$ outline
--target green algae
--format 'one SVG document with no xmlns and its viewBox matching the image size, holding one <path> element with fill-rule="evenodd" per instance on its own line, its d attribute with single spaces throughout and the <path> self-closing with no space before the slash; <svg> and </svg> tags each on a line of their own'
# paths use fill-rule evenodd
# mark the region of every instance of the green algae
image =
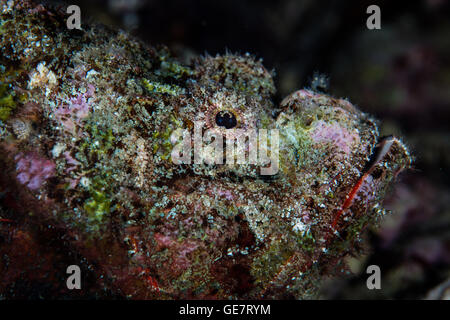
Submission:
<svg viewBox="0 0 450 320">
<path fill-rule="evenodd" d="M 88 221 L 90 225 L 96 227 L 95 225 L 102 222 L 105 216 L 111 212 L 111 196 L 108 190 L 108 182 L 103 178 L 98 176 L 93 178 L 89 189 L 90 198 L 87 199 L 84 205 L 84 209 L 88 216 Z"/>
<path fill-rule="evenodd" d="M 185 89 L 182 88 L 175 85 L 171 85 L 162 83 L 155 81 L 150 81 L 146 79 L 142 79 L 142 83 L 145 89 L 149 91 L 151 93 L 162 94 L 166 94 L 174 96 L 177 96 L 185 93 Z"/>
</svg>

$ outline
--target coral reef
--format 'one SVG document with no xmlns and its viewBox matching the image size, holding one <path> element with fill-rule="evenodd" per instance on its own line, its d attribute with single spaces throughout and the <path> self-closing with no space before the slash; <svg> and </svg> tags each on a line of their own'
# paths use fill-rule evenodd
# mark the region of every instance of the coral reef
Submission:
<svg viewBox="0 0 450 320">
<path fill-rule="evenodd" d="M 64 261 L 81 265 L 90 277 L 83 290 L 86 297 L 116 296 L 137 299 L 224 298 L 236 299 L 287 298 L 311 298 L 316 296 L 318 287 L 325 276 L 337 275 L 346 271 L 345 257 L 363 251 L 363 229 L 383 217 L 382 200 L 399 172 L 411 165 L 411 156 L 398 138 L 389 140 L 389 147 L 380 154 L 378 148 L 387 145 L 379 134 L 376 121 L 346 100 L 305 89 L 294 92 L 277 105 L 273 101 L 275 89 L 271 73 L 252 55 L 199 56 L 187 66 L 171 56 L 166 47 L 148 47 L 127 34 L 96 25 L 83 25 L 83 31 L 66 29 L 64 11 L 35 5 L 30 1 L 1 1 L 0 35 L 2 80 L 0 94 L 0 162 L 3 169 L 0 175 L 0 231 L 4 240 L 0 245 L 1 260 L 0 293 L 2 297 L 21 295 L 18 284 L 23 276 L 9 269 L 22 266 L 24 258 L 12 250 L 27 247 L 35 258 L 32 268 L 23 270 L 30 281 L 37 281 L 33 269 L 49 270 L 51 262 L 56 261 L 54 288 L 48 291 L 51 296 L 66 295 L 58 281 L 65 272 Z M 170 157 L 174 144 L 170 136 L 179 128 L 193 129 L 198 122 L 225 134 L 230 128 L 276 130 L 280 133 L 279 173 L 264 177 L 256 164 L 175 164 Z M 39 234 L 39 239 L 51 239 L 53 245 L 62 249 L 44 256 L 35 252 L 46 248 L 31 234 Z M 273 145 L 267 145 L 269 153 L 275 152 Z"/>
</svg>

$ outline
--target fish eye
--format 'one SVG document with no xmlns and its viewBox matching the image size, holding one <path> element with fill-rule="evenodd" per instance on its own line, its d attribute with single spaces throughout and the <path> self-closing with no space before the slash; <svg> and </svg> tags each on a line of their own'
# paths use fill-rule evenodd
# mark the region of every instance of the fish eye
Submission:
<svg viewBox="0 0 450 320">
<path fill-rule="evenodd" d="M 230 129 L 236 126 L 237 124 L 237 120 L 235 115 L 231 112 L 227 110 L 224 110 L 220 111 L 216 114 L 215 121 L 218 126 L 225 127 L 226 129 Z"/>
</svg>

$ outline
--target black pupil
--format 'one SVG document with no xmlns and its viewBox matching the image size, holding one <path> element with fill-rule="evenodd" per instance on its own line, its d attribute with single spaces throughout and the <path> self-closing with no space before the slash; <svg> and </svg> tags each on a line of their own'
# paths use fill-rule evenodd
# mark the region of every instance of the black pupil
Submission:
<svg viewBox="0 0 450 320">
<path fill-rule="evenodd" d="M 235 116 L 233 113 L 226 111 L 221 111 L 217 113 L 216 118 L 216 124 L 219 126 L 224 127 L 227 129 L 229 129 L 234 127 L 237 125 L 237 121 Z"/>
</svg>

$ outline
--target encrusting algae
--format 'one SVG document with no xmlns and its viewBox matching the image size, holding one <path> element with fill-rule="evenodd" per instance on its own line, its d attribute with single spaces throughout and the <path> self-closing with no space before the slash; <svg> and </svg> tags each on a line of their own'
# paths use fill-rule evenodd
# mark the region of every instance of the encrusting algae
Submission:
<svg viewBox="0 0 450 320">
<path fill-rule="evenodd" d="M 347 101 L 307 89 L 296 91 L 276 106 L 272 99 L 276 91 L 270 72 L 251 55 L 200 56 L 189 65 L 182 65 L 163 47 L 148 47 L 123 32 L 112 31 L 97 25 L 83 25 L 83 30 L 67 30 L 64 11 L 36 6 L 31 1 L 1 1 L 0 34 L 0 164 L 0 230 L 3 235 L 20 231 L 24 234 L 49 231 L 38 226 L 51 226 L 82 264 L 87 264 L 98 280 L 85 290 L 101 297 L 106 290 L 127 298 L 167 299 L 214 298 L 220 299 L 315 298 L 322 277 L 346 272 L 345 257 L 363 249 L 363 228 L 378 222 L 385 212 L 382 207 L 383 197 L 400 171 L 411 166 L 411 159 L 407 149 L 397 138 L 380 138 L 376 122 Z M 195 130 L 196 123 L 204 123 L 203 132 L 212 127 L 225 135 L 230 129 L 279 131 L 278 170 L 272 175 L 262 175 L 257 164 L 204 163 L 175 164 L 171 156 L 175 143 L 172 138 L 177 129 Z M 0 295 L 6 295 L 20 276 L 3 276 L 15 264 L 12 257 L 7 267 L 3 260 Z M 16 246 L 31 245 L 32 239 L 19 241 L 13 236 L 0 246 L 1 260 Z M 49 269 L 50 260 L 42 257 L 33 263 Z M 275 152 L 269 142 L 265 147 L 269 153 Z"/>
</svg>

